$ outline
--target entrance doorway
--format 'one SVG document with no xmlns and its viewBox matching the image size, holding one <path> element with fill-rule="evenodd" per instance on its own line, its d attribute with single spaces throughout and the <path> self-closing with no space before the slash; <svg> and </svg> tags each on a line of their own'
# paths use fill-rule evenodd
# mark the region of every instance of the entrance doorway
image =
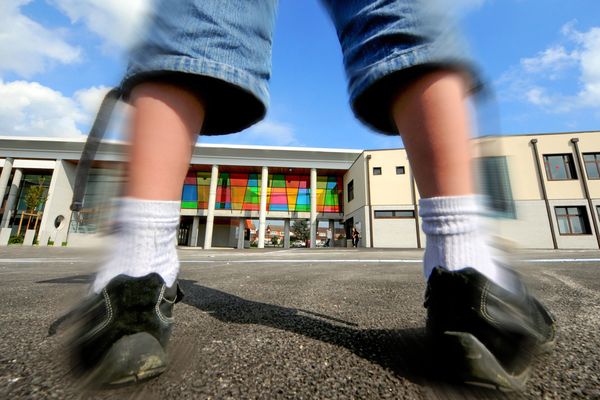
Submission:
<svg viewBox="0 0 600 400">
<path fill-rule="evenodd" d="M 190 242 L 192 226 L 193 224 L 193 217 L 181 216 L 179 227 L 177 239 L 177 244 L 180 246 L 188 246 Z"/>
</svg>

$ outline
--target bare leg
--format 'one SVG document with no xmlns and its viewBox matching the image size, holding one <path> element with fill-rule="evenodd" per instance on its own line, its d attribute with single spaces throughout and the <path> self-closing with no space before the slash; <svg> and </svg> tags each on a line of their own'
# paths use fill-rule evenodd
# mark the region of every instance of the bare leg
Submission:
<svg viewBox="0 0 600 400">
<path fill-rule="evenodd" d="M 469 113 L 466 96 L 465 77 L 458 73 L 449 71 L 438 71 L 424 76 L 412 84 L 400 94 L 393 104 L 393 116 L 406 148 L 414 176 L 421 195 L 420 211 L 427 240 L 424 258 L 424 275 L 428 278 L 435 267 L 439 267 L 453 271 L 471 267 L 476 269 L 498 284 L 505 287 L 510 285 L 493 260 L 486 236 L 482 231 L 480 225 L 482 209 L 475 195 L 470 138 Z"/>
<path fill-rule="evenodd" d="M 153 200 L 180 200 L 182 187 L 188 169 L 193 147 L 196 141 L 204 119 L 204 106 L 198 98 L 184 89 L 172 85 L 153 83 L 146 83 L 138 86 L 132 91 L 132 104 L 135 108 L 131 131 L 131 145 L 129 153 L 129 180 L 126 187 L 126 195 L 135 198 Z"/>
<path fill-rule="evenodd" d="M 446 71 L 440 71 L 425 76 L 407 88 L 394 102 L 392 110 L 395 122 L 405 145 L 419 191 L 423 198 L 474 194 L 474 190 L 471 160 L 469 113 L 466 101 L 465 77 L 457 73 Z"/>
</svg>

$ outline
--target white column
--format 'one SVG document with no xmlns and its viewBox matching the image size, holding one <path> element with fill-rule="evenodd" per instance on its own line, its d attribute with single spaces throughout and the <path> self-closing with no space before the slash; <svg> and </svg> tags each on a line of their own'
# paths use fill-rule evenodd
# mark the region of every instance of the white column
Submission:
<svg viewBox="0 0 600 400">
<path fill-rule="evenodd" d="M 197 247 L 198 245 L 199 224 L 199 221 L 200 217 L 198 216 L 194 216 L 193 218 L 191 232 L 190 237 L 190 241 L 188 245 L 191 247 Z"/>
<path fill-rule="evenodd" d="M 264 248 L 265 239 L 266 221 L 267 196 L 268 176 L 268 167 L 264 166 L 263 165 L 261 175 L 261 187 L 260 200 L 259 223 L 259 227 L 258 248 Z"/>
<path fill-rule="evenodd" d="M 243 249 L 244 247 L 245 226 L 245 220 L 246 219 L 242 218 L 239 220 L 238 237 L 237 249 Z"/>
<path fill-rule="evenodd" d="M 213 164 L 211 172 L 211 178 L 209 190 L 209 197 L 207 215 L 205 234 L 204 243 L 204 249 L 210 249 L 212 246 L 212 240 L 214 220 L 214 214 L 215 208 L 219 166 Z"/>
<path fill-rule="evenodd" d="M 73 196 L 74 183 L 75 179 L 76 165 L 64 160 L 58 159 L 55 164 L 48 190 L 48 197 L 44 207 L 43 215 L 40 224 L 40 229 L 38 235 L 38 239 L 41 246 L 46 246 L 49 238 L 55 243 L 55 246 L 59 246 L 64 242 L 68 242 L 68 232 L 72 213 L 69 206 Z M 57 228 L 55 224 L 56 219 L 62 215 L 62 222 Z"/>
<path fill-rule="evenodd" d="M 317 172 L 315 168 L 312 168 L 310 172 L 310 229 L 310 247 L 315 249 L 316 245 L 317 221 Z"/>
<path fill-rule="evenodd" d="M 335 245 L 335 221 L 331 219 L 329 221 L 329 229 L 331 233 L 331 240 L 329 245 L 330 247 L 334 247 Z"/>
<path fill-rule="evenodd" d="M 1 202 L 3 201 L 5 195 L 12 169 L 14 159 L 6 157 L 2 170 L 2 172 L 0 175 L 0 207 L 2 206 Z"/>
<path fill-rule="evenodd" d="M 21 169 L 16 169 L 14 173 L 13 179 L 11 185 L 8 198 L 6 204 L 5 211 L 2 218 L 1 224 L 0 224 L 2 228 L 7 228 L 16 202 L 23 174 Z"/>
<path fill-rule="evenodd" d="M 290 221 L 291 220 L 288 219 L 284 220 L 284 248 L 288 249 L 289 247 L 290 249 Z"/>
</svg>

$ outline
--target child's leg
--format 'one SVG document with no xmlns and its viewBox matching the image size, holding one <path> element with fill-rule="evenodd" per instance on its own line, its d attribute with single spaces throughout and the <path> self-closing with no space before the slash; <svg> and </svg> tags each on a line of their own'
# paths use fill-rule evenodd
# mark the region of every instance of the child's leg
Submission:
<svg viewBox="0 0 600 400">
<path fill-rule="evenodd" d="M 193 149 L 204 118 L 204 108 L 202 102 L 193 94 L 180 87 L 160 83 L 146 83 L 138 86 L 132 91 L 131 102 L 135 109 L 131 129 L 131 144 L 129 152 L 128 180 L 125 187 L 126 198 L 121 200 L 117 216 L 119 227 L 115 236 L 109 259 L 99 270 L 93 286 L 94 291 L 98 292 L 115 276 L 122 274 L 134 277 L 140 277 L 156 271 L 169 287 L 175 281 L 179 268 L 175 245 L 175 241 L 179 220 L 181 191 Z"/>
<path fill-rule="evenodd" d="M 129 153 L 129 180 L 126 187 L 126 196 L 150 200 L 179 201 L 185 176 L 188 170 L 192 152 L 204 120 L 204 106 L 197 96 L 185 89 L 170 84 L 146 83 L 138 86 L 132 91 L 132 104 L 135 109 L 131 131 L 131 145 Z"/>
<path fill-rule="evenodd" d="M 472 267 L 499 285 L 509 289 L 510 281 L 492 261 L 490 248 L 480 226 L 482 209 L 475 196 L 470 139 L 470 124 L 464 77 L 457 72 L 439 71 L 426 74 L 408 87 L 393 103 L 393 116 L 406 148 L 418 188 L 422 198 L 420 202 L 423 229 L 427 236 L 426 250 L 424 258 L 424 271 L 427 278 L 435 267 L 455 270 Z"/>
</svg>

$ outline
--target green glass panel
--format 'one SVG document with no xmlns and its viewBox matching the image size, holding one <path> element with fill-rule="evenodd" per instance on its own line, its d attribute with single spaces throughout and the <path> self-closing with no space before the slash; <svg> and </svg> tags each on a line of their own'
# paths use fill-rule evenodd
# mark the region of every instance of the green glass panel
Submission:
<svg viewBox="0 0 600 400">
<path fill-rule="evenodd" d="M 310 205 L 308 204 L 297 204 L 295 208 L 295 211 L 298 212 L 309 212 L 310 210 Z"/>
<path fill-rule="evenodd" d="M 318 176 L 317 179 L 317 188 L 320 189 L 325 189 L 327 186 L 327 177 L 325 176 Z"/>
<path fill-rule="evenodd" d="M 270 187 L 277 188 L 285 188 L 286 186 L 285 176 L 281 174 L 272 174 L 269 179 L 270 183 Z"/>
<path fill-rule="evenodd" d="M 198 202 L 194 201 L 182 201 L 181 204 L 181 208 L 184 209 L 197 209 L 198 205 Z"/>
</svg>

